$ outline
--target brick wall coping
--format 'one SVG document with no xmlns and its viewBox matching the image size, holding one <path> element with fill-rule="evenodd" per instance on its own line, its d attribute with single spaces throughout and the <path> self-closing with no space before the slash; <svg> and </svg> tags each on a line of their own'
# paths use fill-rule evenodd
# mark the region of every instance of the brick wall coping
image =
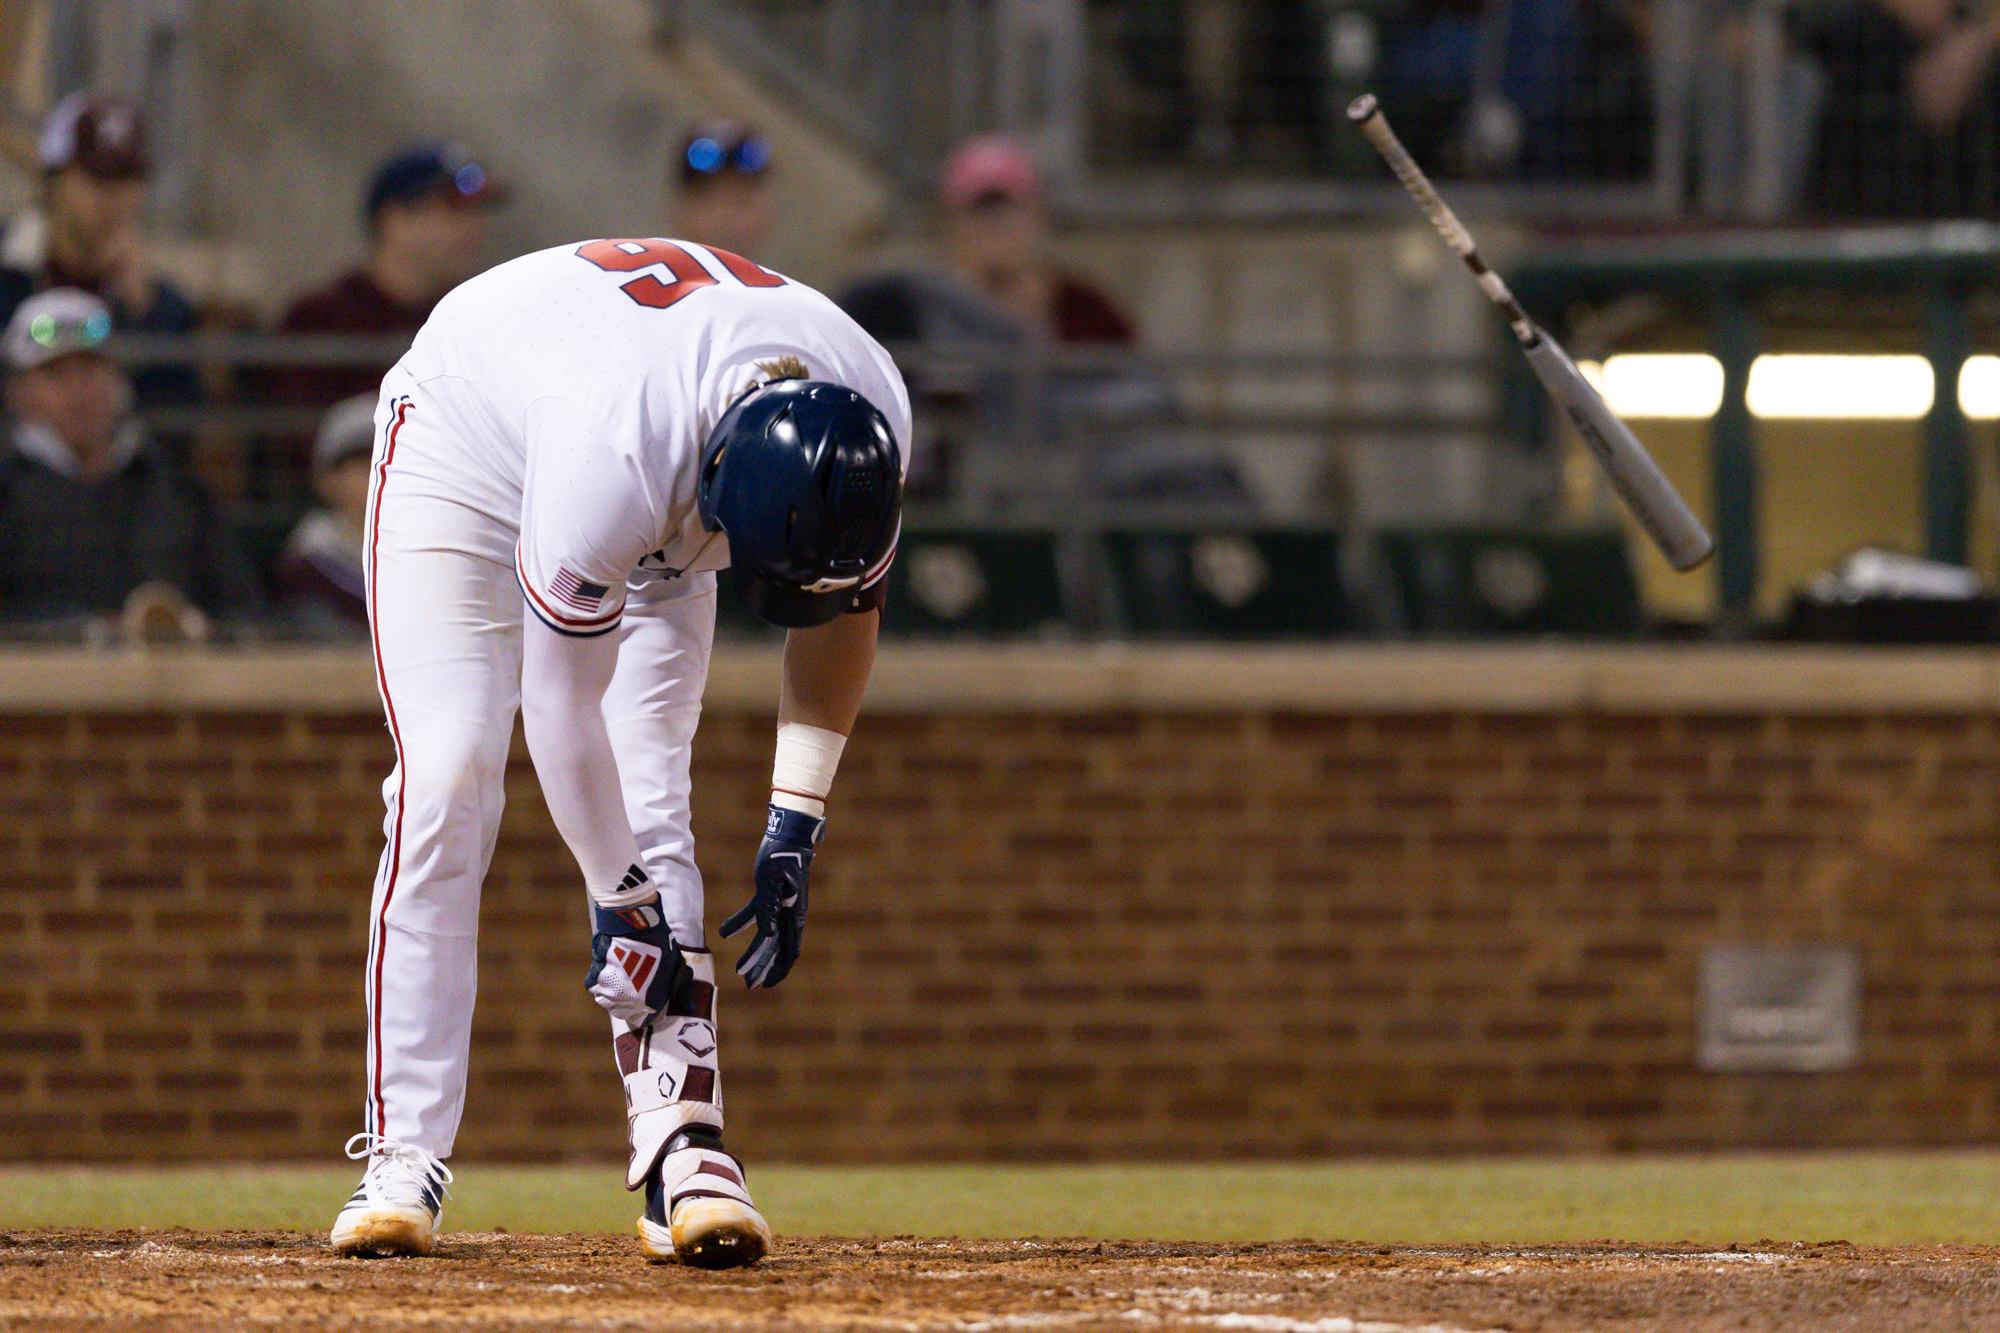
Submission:
<svg viewBox="0 0 2000 1333">
<path fill-rule="evenodd" d="M 1985 712 L 2000 710 L 2000 651 L 1963 649 L 1647 646 L 1281 646 L 1020 645 L 1003 647 L 897 644 L 883 648 L 870 692 L 871 708 L 914 710 L 1092 711 L 1118 709 L 1539 712 L 1592 709 L 1610 712 L 1798 711 Z M 348 648 L 137 652 L 18 648 L 0 651 L 0 711 L 298 709 L 341 713 L 379 706 L 367 653 Z M 711 709 L 760 710 L 774 706 L 780 664 L 776 646 L 726 645 L 716 651 L 707 696 Z"/>
</svg>

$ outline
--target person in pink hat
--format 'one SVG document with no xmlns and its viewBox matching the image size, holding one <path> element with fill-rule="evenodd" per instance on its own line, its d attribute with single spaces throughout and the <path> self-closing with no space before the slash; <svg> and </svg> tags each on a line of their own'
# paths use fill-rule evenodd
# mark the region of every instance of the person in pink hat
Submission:
<svg viewBox="0 0 2000 1333">
<path fill-rule="evenodd" d="M 1065 344 L 1130 344 L 1135 336 L 1132 325 L 1107 296 L 1077 276 L 1052 267 L 1047 254 L 1049 227 L 1041 176 L 1030 154 L 1006 136 L 992 135 L 967 140 L 948 158 L 940 185 L 947 222 L 947 247 L 950 260 L 962 275 L 1030 329 Z"/>
<path fill-rule="evenodd" d="M 856 285 L 841 303 L 875 338 L 891 343 L 1011 340 L 1026 335 L 1061 344 L 1132 344 L 1136 336 L 1133 325 L 1108 296 L 1083 279 L 1054 265 L 1048 249 L 1050 229 L 1042 175 L 1027 149 L 1005 135 L 985 135 L 962 142 L 947 159 L 940 174 L 939 200 L 944 224 L 940 251 L 948 270 L 943 275 L 894 274 Z"/>
<path fill-rule="evenodd" d="M 966 140 L 947 159 L 939 177 L 940 230 L 937 266 L 879 273 L 848 288 L 838 302 L 868 333 L 893 348 L 1011 348 L 1032 342 L 1119 346 L 1135 342 L 1135 328 L 1109 297 L 1087 282 L 1055 265 L 1049 252 L 1050 228 L 1041 173 L 1026 150 L 1006 136 L 990 135 Z M 912 391 L 926 403 L 926 428 L 914 443 L 907 492 L 916 501 L 965 498 L 963 473 L 972 437 L 982 433 L 1018 444 L 1038 433 L 1027 421 L 1015 421 L 996 432 L 994 419 L 1019 408 L 1016 392 L 995 382 L 970 390 L 947 369 L 940 378 L 921 356 L 903 362 Z M 1061 397 L 1077 387 L 1065 379 L 1052 396 Z M 1053 398 L 1033 414 L 1038 419 L 1054 408 Z"/>
<path fill-rule="evenodd" d="M 1057 363 L 1025 382 L 1006 350 L 1031 345 L 1118 347 L 1136 342 L 1135 326 L 1107 295 L 1054 261 L 1044 178 L 1029 151 L 1005 135 L 985 135 L 962 142 L 948 157 L 939 175 L 940 268 L 889 273 L 855 285 L 839 302 L 861 326 L 882 343 L 918 352 L 900 361 L 914 395 L 922 401 L 925 429 L 914 442 L 906 495 L 917 501 L 954 501 L 970 511 L 1025 516 L 1065 507 L 1074 497 L 1049 482 L 1068 465 L 1056 462 L 1075 423 L 1118 421 L 1113 438 L 1079 460 L 1078 493 L 1125 508 L 1198 504 L 1217 512 L 1247 510 L 1255 501 L 1228 454 L 1210 442 L 1152 428 L 1175 413 L 1172 386 L 1140 364 Z M 958 353 L 983 348 L 1003 354 L 977 366 L 970 378 Z"/>
</svg>

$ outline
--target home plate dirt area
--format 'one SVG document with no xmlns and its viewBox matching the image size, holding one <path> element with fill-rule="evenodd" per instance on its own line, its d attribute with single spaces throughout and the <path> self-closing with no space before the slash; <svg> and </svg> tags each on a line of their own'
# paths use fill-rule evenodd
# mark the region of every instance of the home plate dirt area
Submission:
<svg viewBox="0 0 2000 1333">
<path fill-rule="evenodd" d="M 1613 1245 L 1401 1247 L 1309 1243 L 1205 1244 L 1060 1241 L 790 1240 L 754 1269 L 718 1274 L 644 1262 L 626 1237 L 469 1233 L 446 1236 L 430 1259 L 361 1261 L 332 1256 L 322 1239 L 296 1233 L 48 1230 L 7 1232 L 0 1248 L 0 1328 L 11 1330 L 200 1330 L 272 1325 L 289 1329 L 611 1329 L 1112 1330 L 1250 1330 L 1271 1333 L 1440 1333 L 1482 1330 L 1640 1330 L 2000 1329 L 2000 1250 L 1960 1247 L 1863 1248 L 1836 1242 L 1713 1249 Z"/>
</svg>

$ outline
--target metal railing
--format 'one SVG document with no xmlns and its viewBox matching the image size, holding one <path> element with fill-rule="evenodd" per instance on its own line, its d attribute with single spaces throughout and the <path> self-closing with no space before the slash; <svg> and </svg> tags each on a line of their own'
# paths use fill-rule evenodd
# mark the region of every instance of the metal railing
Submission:
<svg viewBox="0 0 2000 1333">
<path fill-rule="evenodd" d="M 1067 514 L 1108 502 L 1090 488 L 1105 458 L 1143 438 L 1171 435 L 1201 443 L 1219 458 L 1245 447 L 1309 450 L 1331 458 L 1353 441 L 1398 447 L 1472 438 L 1486 447 L 1505 447 L 1505 425 L 1491 389 L 1502 365 L 1497 356 L 1212 352 L 930 344 L 892 347 L 913 389 L 919 435 L 911 465 L 918 502 L 953 518 L 1022 517 L 1037 508 Z M 175 366 L 195 371 L 206 391 L 202 402 L 147 406 L 143 414 L 156 430 L 185 442 L 199 473 L 246 522 L 281 520 L 307 494 L 302 454 L 274 455 L 258 447 L 273 437 L 310 438 L 325 409 L 274 398 L 264 375 L 282 368 L 386 367 L 409 345 L 403 338 L 208 333 L 188 337 L 122 335 L 107 345 L 113 356 L 133 370 Z M 1292 513 L 1312 508 L 1292 499 L 1249 496 L 1251 505 Z M 932 466 L 959 468 L 955 477 L 925 474 Z M 954 459 L 935 456 L 942 435 Z"/>
<path fill-rule="evenodd" d="M 1916 345 L 1931 362 L 1936 389 L 1924 421 L 1921 456 L 1924 555 L 1940 562 L 1963 565 L 1969 553 L 1974 472 L 1971 433 L 1955 387 L 1973 346 L 1972 307 L 2000 270 L 2000 228 L 1973 222 L 1839 232 L 1765 233 L 1570 247 L 1524 264 L 1512 277 L 1518 296 L 1541 309 L 1578 311 L 1644 293 L 1668 293 L 1693 300 L 1706 328 L 1708 347 L 1723 368 L 1723 399 L 1707 430 L 1717 549 L 1714 565 L 1720 617 L 1739 632 L 1753 620 L 1760 579 L 1760 489 L 1756 426 L 1747 399 L 1751 365 L 1763 347 L 1762 311 L 1776 296 L 1821 293 L 1838 299 L 1875 291 L 1900 298 Z M 1528 405 L 1542 411 L 1541 399 L 1529 396 Z"/>
<path fill-rule="evenodd" d="M 1561 457 L 1551 413 L 1496 336 L 1491 355 L 1347 355 L 928 345 L 895 347 L 915 404 L 908 514 L 912 528 L 1009 528 L 1058 534 L 1080 629 L 1104 630 L 1103 534 L 1126 527 L 1291 525 L 1343 531 L 1361 545 L 1386 529 L 1459 525 L 1531 529 L 1560 521 Z M 1946 386 L 1971 350 L 1968 305 L 1985 288 L 2000 245 L 1990 228 L 1961 226 L 1674 245 L 1569 248 L 1516 270 L 1516 288 L 1538 308 L 1583 308 L 1639 291 L 1710 292 L 1711 346 L 1726 367 L 1726 402 L 1709 427 L 1718 610 L 1727 633 L 1749 628 L 1760 578 L 1756 431 L 1742 396 L 1757 345 L 1757 304 L 1769 293 L 1806 289 L 1900 291 Z M 236 523 L 269 546 L 299 515 L 311 497 L 305 450 L 320 410 L 260 394 L 257 373 L 290 366 L 381 366 L 403 350 L 401 340 L 230 335 L 114 339 L 112 352 L 131 367 L 192 366 L 201 372 L 210 400 L 147 410 L 152 425 L 180 442 Z M 1966 555 L 1972 469 L 1968 426 L 1952 392 L 1938 392 L 1923 432 L 1923 530 L 1931 557 L 1960 562 Z"/>
<path fill-rule="evenodd" d="M 1118 632 L 1102 554 L 1104 533 L 1120 528 L 1278 526 L 1366 535 L 1379 496 L 1363 494 L 1343 469 L 1359 454 L 1403 459 L 1405 510 L 1442 492 L 1422 459 L 1447 453 L 1478 471 L 1489 454 L 1516 454 L 1493 386 L 1499 381 L 1497 356 L 1330 356 L 1314 354 L 1227 354 L 936 345 L 895 349 L 913 389 L 917 426 L 907 520 L 912 532 L 966 529 L 1041 531 L 1058 541 L 1071 634 Z M 192 368 L 204 389 L 203 401 L 142 407 L 142 416 L 191 466 L 251 551 L 270 557 L 313 500 L 309 445 L 323 409 L 272 398 L 267 375 L 283 368 L 381 367 L 402 352 L 404 339 L 228 334 L 115 338 L 107 347 L 128 369 Z M 1496 501 L 1442 517 L 1492 522 L 1532 518 L 1534 506 Z M 107 633 L 94 622 L 5 630 L 14 637 Z M 290 632 L 281 618 L 225 631 L 270 639 Z M 1461 494 L 1485 490 L 1477 479 L 1456 488 Z M 1293 478 L 1274 489 L 1270 475 Z"/>
</svg>

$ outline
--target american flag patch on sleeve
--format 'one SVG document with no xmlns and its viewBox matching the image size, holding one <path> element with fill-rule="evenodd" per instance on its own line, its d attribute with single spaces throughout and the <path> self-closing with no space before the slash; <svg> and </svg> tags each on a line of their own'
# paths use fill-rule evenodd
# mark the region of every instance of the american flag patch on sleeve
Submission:
<svg viewBox="0 0 2000 1333">
<path fill-rule="evenodd" d="M 600 610 L 602 601 L 610 590 L 608 585 L 585 581 L 567 568 L 559 568 L 549 583 L 549 592 L 553 598 L 572 609 L 593 614 Z"/>
</svg>

